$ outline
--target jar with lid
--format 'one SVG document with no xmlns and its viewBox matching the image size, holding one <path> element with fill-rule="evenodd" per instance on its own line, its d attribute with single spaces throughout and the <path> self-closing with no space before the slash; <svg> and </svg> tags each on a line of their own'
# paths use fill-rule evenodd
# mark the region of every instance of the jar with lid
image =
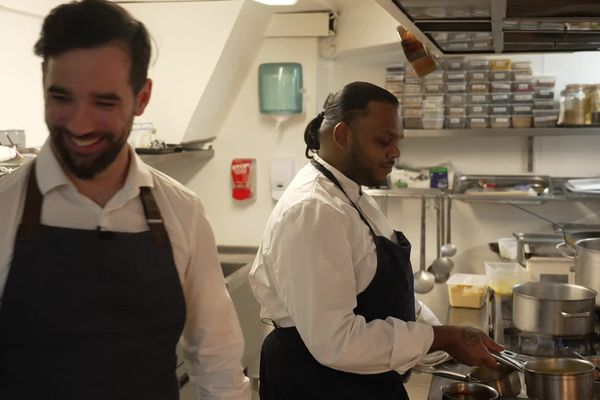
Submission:
<svg viewBox="0 0 600 400">
<path fill-rule="evenodd" d="M 584 125 L 585 121 L 585 107 L 586 97 L 584 85 L 578 84 L 570 84 L 561 92 L 559 124 L 562 125 Z"/>
<path fill-rule="evenodd" d="M 600 84 L 594 84 L 590 94 L 590 101 L 591 123 L 593 125 L 600 125 Z"/>
</svg>

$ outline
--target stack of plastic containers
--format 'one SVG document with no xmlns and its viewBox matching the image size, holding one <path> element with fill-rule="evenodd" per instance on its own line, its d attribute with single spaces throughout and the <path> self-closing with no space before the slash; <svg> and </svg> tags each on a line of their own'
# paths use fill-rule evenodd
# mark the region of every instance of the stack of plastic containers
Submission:
<svg viewBox="0 0 600 400">
<path fill-rule="evenodd" d="M 411 71 L 405 73 L 404 87 L 404 91 L 402 99 L 402 108 L 404 128 L 407 129 L 423 129 L 422 119 L 423 121 L 423 79 Z"/>
<path fill-rule="evenodd" d="M 534 97 L 533 118 L 533 126 L 538 128 L 556 127 L 559 115 L 559 111 L 554 102 L 556 80 L 554 76 L 539 76 L 534 78 Z"/>
<path fill-rule="evenodd" d="M 424 129 L 442 129 L 444 125 L 444 94 L 446 90 L 446 84 L 443 78 L 443 73 L 436 71 L 425 76 L 423 83 L 424 98 L 422 103 L 423 107 L 423 119 L 422 121 Z"/>
<path fill-rule="evenodd" d="M 462 58 L 446 59 L 443 65 L 443 73 L 446 84 L 445 105 L 445 127 L 449 129 L 460 129 L 465 128 L 466 114 L 466 100 L 467 96 L 466 92 L 467 88 L 465 62 Z"/>
<path fill-rule="evenodd" d="M 399 65 L 397 66 L 391 66 L 386 68 L 386 79 L 385 88 L 397 97 L 399 101 L 401 101 L 404 90 L 405 69 L 404 65 Z"/>
</svg>

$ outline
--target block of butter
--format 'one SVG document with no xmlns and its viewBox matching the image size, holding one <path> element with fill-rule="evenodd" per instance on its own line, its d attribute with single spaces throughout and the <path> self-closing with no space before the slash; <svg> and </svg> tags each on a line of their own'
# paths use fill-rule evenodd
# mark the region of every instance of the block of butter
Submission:
<svg viewBox="0 0 600 400">
<path fill-rule="evenodd" d="M 488 289 L 488 280 L 487 275 L 459 273 L 454 273 L 447 282 L 450 305 L 454 307 L 481 308 L 485 302 L 486 296 Z"/>
</svg>

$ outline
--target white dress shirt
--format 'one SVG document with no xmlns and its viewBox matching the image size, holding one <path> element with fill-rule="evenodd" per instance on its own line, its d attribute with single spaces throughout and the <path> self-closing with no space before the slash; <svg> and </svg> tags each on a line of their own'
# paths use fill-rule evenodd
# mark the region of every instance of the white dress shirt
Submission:
<svg viewBox="0 0 600 400">
<path fill-rule="evenodd" d="M 103 208 L 79 193 L 66 175 L 46 142 L 39 154 L 35 164 L 40 190 L 44 197 L 41 215 L 41 223 L 48 226 L 93 230 L 98 227 L 117 232 L 135 232 L 148 231 L 148 227 L 139 195 L 139 186 L 150 186 L 160 210 L 172 246 L 174 259 L 186 302 L 186 320 L 180 343 L 183 347 L 191 382 L 195 385 L 198 399 L 238 400 L 250 398 L 250 386 L 242 371 L 241 363 L 244 341 L 235 310 L 226 288 L 216 249 L 214 235 L 199 198 L 192 192 L 177 182 L 145 164 L 133 151 L 126 181 L 124 185 Z M 27 178 L 31 167 L 31 163 L 0 179 L 0 298 L 3 293 L 12 257 L 16 231 L 22 215 Z"/>
<path fill-rule="evenodd" d="M 282 327 L 295 326 L 306 346 L 319 363 L 346 372 L 370 374 L 394 370 L 402 373 L 414 365 L 428 352 L 433 340 L 433 326 L 440 323 L 428 308 L 415 299 L 417 322 L 407 322 L 392 317 L 367 323 L 363 316 L 355 315 L 353 311 L 357 304 L 357 295 L 365 290 L 375 275 L 377 264 L 375 245 L 370 231 L 348 199 L 333 183 L 309 163 L 299 171 L 275 207 L 268 221 L 259 251 L 249 276 L 252 289 L 261 306 L 261 317 L 273 320 Z M 315 155 L 317 160 L 333 173 L 351 199 L 362 211 L 376 233 L 396 241 L 392 228 L 373 199 L 361 191 L 360 186 Z"/>
</svg>

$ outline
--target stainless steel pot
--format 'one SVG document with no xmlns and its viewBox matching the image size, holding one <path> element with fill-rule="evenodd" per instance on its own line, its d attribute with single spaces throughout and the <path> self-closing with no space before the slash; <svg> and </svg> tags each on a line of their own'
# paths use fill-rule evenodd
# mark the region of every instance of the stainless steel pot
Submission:
<svg viewBox="0 0 600 400">
<path fill-rule="evenodd" d="M 575 269 L 575 282 L 578 284 L 594 290 L 599 293 L 600 289 L 600 238 L 587 238 L 576 241 L 575 248 L 576 252 Z M 595 303 L 596 307 L 600 307 L 600 297 L 597 297 Z"/>
<path fill-rule="evenodd" d="M 596 291 L 582 286 L 561 283 L 541 282 L 527 282 L 513 287 L 513 322 L 515 327 L 523 331 L 556 336 L 582 336 L 592 333 L 594 329 L 594 316 Z"/>
<path fill-rule="evenodd" d="M 493 400 L 498 399 L 499 395 L 492 387 L 477 383 L 458 382 L 445 385 L 441 387 L 442 397 L 443 400 L 463 400 L 467 399 L 472 400 Z"/>
<path fill-rule="evenodd" d="M 593 400 L 593 379 L 594 365 L 589 361 L 572 358 L 536 358 L 522 363 L 503 354 L 493 354 L 498 361 L 524 372 L 527 397 L 536 400 Z"/>
<path fill-rule="evenodd" d="M 428 373 L 433 375 L 465 382 L 471 382 L 483 384 L 496 390 L 501 397 L 517 397 L 521 392 L 521 383 L 519 373 L 509 366 L 499 364 L 496 368 L 492 369 L 484 366 L 478 367 L 466 375 L 457 372 L 440 369 L 420 367 L 415 370 L 418 372 Z"/>
</svg>

